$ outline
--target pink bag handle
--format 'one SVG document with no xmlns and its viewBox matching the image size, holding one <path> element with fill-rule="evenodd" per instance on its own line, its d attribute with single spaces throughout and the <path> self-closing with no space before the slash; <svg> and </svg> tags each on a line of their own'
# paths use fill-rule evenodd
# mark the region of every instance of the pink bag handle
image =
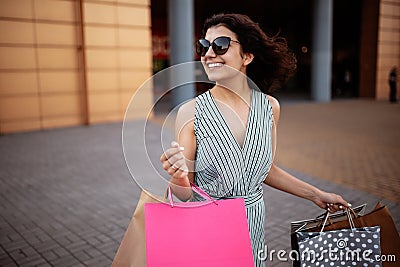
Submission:
<svg viewBox="0 0 400 267">
<path fill-rule="evenodd" d="M 204 199 L 208 199 L 215 204 L 218 205 L 216 201 L 203 190 L 199 187 L 193 183 L 191 182 L 190 181 L 191 188 L 192 190 L 204 198 Z M 170 185 L 168 187 L 168 196 L 171 207 L 174 207 L 173 196 L 172 191 Z"/>
</svg>

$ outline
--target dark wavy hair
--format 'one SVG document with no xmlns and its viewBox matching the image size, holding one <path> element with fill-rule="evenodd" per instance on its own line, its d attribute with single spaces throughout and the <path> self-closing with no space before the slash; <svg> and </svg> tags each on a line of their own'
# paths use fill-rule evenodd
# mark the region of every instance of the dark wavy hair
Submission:
<svg viewBox="0 0 400 267">
<path fill-rule="evenodd" d="M 254 59 L 247 67 L 247 75 L 259 88 L 263 92 L 268 94 L 282 87 L 287 81 L 296 71 L 296 58 L 294 54 L 288 47 L 286 39 L 277 35 L 272 37 L 267 36 L 263 31 L 258 24 L 253 21 L 246 15 L 229 13 L 221 13 L 212 16 L 206 20 L 203 27 L 202 36 L 204 37 L 208 29 L 215 26 L 224 26 L 236 34 L 241 45 L 243 53 L 250 53 L 254 55 Z"/>
</svg>

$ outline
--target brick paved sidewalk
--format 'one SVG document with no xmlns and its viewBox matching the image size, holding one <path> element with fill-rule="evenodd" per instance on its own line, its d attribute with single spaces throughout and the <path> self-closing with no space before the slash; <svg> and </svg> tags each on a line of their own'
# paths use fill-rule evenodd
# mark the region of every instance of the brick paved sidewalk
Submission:
<svg viewBox="0 0 400 267">
<path fill-rule="evenodd" d="M 398 203 L 400 202 L 400 105 L 383 101 L 363 100 L 351 100 L 333 101 L 329 103 L 301 103 L 288 105 L 282 104 L 281 118 L 278 129 L 278 137 L 277 162 L 291 169 L 316 177 L 344 185 L 357 190 L 361 190 Z"/>
<path fill-rule="evenodd" d="M 109 266 L 113 258 L 128 224 L 141 190 L 131 178 L 123 158 L 121 143 L 121 124 L 102 125 L 0 136 L 0 266 Z M 275 190 L 265 187 L 265 198 L 267 205 L 267 222 L 266 227 L 268 248 L 277 250 L 290 248 L 289 235 L 290 221 L 312 217 L 320 214 L 321 210 L 309 202 Z M 369 211 L 377 201 L 381 200 L 388 205 L 399 229 L 400 223 L 400 213 L 399 204 L 363 191 L 340 185 L 325 180 L 297 174 L 301 178 L 326 190 L 339 192 L 345 196 L 354 204 L 369 203 Z M 161 128 L 156 124 L 149 124 L 147 134 L 157 136 Z M 157 143 L 149 142 L 151 158 L 156 159 L 158 155 Z M 268 266 L 290 266 L 289 262 L 274 262 Z M 136 159 L 138 166 L 148 158 L 140 156 Z M 141 122 L 136 122 L 138 129 L 142 129 Z M 154 175 L 145 171 L 142 175 Z"/>
</svg>

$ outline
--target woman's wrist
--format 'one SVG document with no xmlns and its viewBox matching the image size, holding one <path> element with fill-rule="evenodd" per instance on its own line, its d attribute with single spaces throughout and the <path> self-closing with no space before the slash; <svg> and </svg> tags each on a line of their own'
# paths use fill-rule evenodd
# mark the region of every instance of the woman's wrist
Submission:
<svg viewBox="0 0 400 267">
<path fill-rule="evenodd" d="M 309 188 L 308 188 L 304 198 L 311 201 L 315 203 L 319 202 L 323 193 L 323 191 L 313 186 L 311 184 Z"/>
<path fill-rule="evenodd" d="M 193 194 L 190 183 L 190 180 L 186 177 L 182 178 L 178 178 L 172 177 L 170 181 L 170 186 L 172 191 L 179 199 L 183 201 L 187 201 L 191 199 Z"/>
<path fill-rule="evenodd" d="M 190 181 L 188 177 L 187 176 L 183 177 L 176 177 L 172 176 L 170 180 L 170 183 L 177 186 L 186 187 L 190 187 Z"/>
</svg>

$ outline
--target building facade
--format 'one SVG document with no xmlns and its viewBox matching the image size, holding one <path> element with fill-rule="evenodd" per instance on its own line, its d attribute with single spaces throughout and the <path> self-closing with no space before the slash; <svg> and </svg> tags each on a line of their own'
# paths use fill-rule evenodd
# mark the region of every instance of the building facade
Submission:
<svg viewBox="0 0 400 267">
<path fill-rule="evenodd" d="M 1 0 L 0 8 L 0 134 L 6 133 L 53 128 L 122 120 L 127 105 L 132 95 L 142 82 L 152 75 L 151 24 L 149 0 L 120 0 L 116 1 L 92 0 Z M 138 117 L 143 117 L 142 111 L 152 104 L 152 91 L 141 95 L 143 107 L 138 107 Z"/>
</svg>

